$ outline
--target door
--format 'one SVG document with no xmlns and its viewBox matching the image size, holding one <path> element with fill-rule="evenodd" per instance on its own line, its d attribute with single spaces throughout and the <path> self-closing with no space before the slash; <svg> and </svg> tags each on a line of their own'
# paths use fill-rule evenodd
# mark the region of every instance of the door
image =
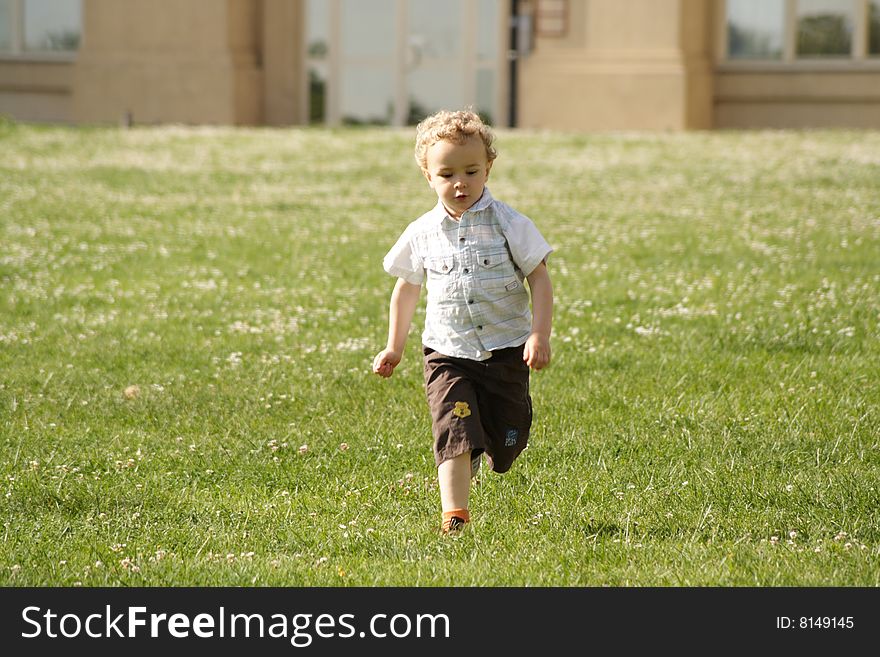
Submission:
<svg viewBox="0 0 880 657">
<path fill-rule="evenodd" d="M 409 125 L 440 109 L 456 109 L 471 105 L 490 123 L 502 125 L 507 122 L 505 61 L 507 57 L 504 38 L 507 19 L 504 0 L 313 0 L 307 0 L 305 27 L 307 86 L 305 93 L 310 123 L 338 124 Z"/>
</svg>

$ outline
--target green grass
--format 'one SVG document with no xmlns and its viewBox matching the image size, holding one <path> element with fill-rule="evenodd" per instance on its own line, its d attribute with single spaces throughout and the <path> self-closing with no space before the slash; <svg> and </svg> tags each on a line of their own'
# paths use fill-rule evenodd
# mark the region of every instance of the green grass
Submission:
<svg viewBox="0 0 880 657">
<path fill-rule="evenodd" d="M 880 586 L 880 132 L 779 132 L 587 135 L 500 132 L 492 193 L 532 217 L 556 250 L 549 263 L 556 295 L 552 367 L 531 377 L 536 418 L 530 447 L 506 476 L 483 472 L 472 496 L 473 523 L 457 538 L 438 536 L 439 502 L 418 346 L 424 306 L 420 306 L 403 365 L 389 381 L 370 374 L 371 357 L 384 345 L 390 279 L 380 260 L 407 223 L 435 203 L 411 157 L 412 131 L 141 128 L 130 130 L 26 126 L 0 123 L 0 585 L 221 585 Z"/>
</svg>

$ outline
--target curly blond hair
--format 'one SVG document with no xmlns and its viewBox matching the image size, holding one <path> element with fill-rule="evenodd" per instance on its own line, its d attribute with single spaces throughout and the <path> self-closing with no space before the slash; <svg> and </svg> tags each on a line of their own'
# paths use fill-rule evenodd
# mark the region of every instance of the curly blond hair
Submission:
<svg viewBox="0 0 880 657">
<path fill-rule="evenodd" d="M 497 156 L 497 151 L 492 145 L 494 138 L 492 131 L 475 112 L 469 109 L 456 111 L 442 110 L 427 117 L 417 125 L 416 130 L 415 159 L 422 170 L 427 168 L 426 154 L 429 147 L 439 141 L 449 141 L 460 144 L 464 143 L 472 136 L 479 136 L 485 147 L 488 162 L 492 162 Z"/>
</svg>

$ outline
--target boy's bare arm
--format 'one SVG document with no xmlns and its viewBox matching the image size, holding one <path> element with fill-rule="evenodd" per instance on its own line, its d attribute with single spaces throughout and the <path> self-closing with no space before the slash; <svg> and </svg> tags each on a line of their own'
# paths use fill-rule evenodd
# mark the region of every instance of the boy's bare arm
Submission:
<svg viewBox="0 0 880 657">
<path fill-rule="evenodd" d="M 551 359 L 550 338 L 552 323 L 553 301 L 553 294 L 552 285 L 546 265 L 542 261 L 527 278 L 531 294 L 532 306 L 532 331 L 525 345 L 523 358 L 529 367 L 539 370 L 548 365 Z"/>
<path fill-rule="evenodd" d="M 412 319 L 418 303 L 421 287 L 407 282 L 403 279 L 399 278 L 392 293 L 389 312 L 389 330 L 386 348 L 376 356 L 373 362 L 373 371 L 377 374 L 386 378 L 391 376 L 395 367 L 400 363 Z"/>
</svg>

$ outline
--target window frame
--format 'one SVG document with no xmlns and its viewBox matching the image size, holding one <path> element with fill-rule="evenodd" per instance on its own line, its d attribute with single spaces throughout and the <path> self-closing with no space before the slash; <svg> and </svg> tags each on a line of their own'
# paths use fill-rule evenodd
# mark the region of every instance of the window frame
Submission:
<svg viewBox="0 0 880 657">
<path fill-rule="evenodd" d="M 71 50 L 47 50 L 43 51 L 35 50 L 29 50 L 25 48 L 25 0 L 8 0 L 10 8 L 10 21 L 11 29 L 9 50 L 0 50 L 0 60 L 47 62 L 64 62 L 76 60 L 79 49 Z M 83 40 L 82 23 L 82 0 L 80 0 L 80 48 Z"/>
<path fill-rule="evenodd" d="M 728 56 L 727 0 L 716 0 L 716 66 L 720 71 L 796 72 L 851 71 L 880 70 L 880 54 L 868 53 L 869 22 L 869 0 L 854 0 L 854 19 L 851 50 L 849 56 L 843 55 L 813 56 L 799 57 L 796 51 L 797 43 L 797 0 L 784 0 L 783 54 L 781 59 L 737 59 Z"/>
</svg>

